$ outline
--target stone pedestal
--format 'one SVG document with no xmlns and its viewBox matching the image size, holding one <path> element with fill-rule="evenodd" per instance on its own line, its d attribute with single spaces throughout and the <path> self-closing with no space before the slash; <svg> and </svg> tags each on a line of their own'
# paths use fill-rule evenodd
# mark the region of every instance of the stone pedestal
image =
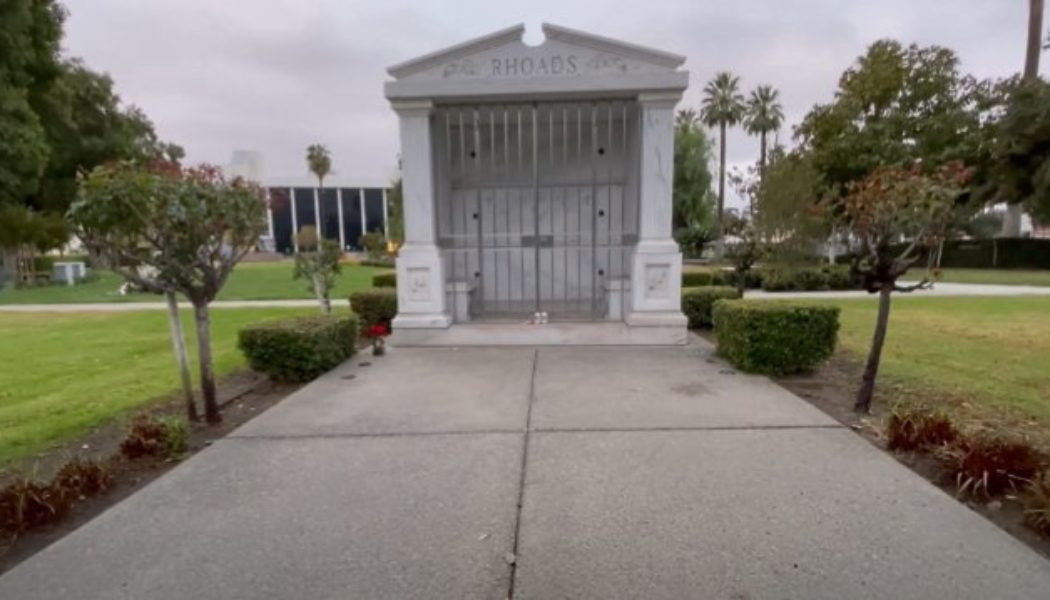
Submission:
<svg viewBox="0 0 1050 600">
<path fill-rule="evenodd" d="M 438 248 L 431 244 L 407 244 L 400 249 L 396 265 L 397 276 L 398 312 L 392 323 L 394 330 L 402 328 L 420 328 L 449 327 L 452 318 L 445 312 L 445 304 L 442 262 Z"/>
</svg>

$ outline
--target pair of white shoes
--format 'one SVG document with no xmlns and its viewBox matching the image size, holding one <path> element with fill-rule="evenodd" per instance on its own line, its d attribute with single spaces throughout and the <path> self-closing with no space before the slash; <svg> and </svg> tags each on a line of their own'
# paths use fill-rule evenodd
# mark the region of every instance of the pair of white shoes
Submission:
<svg viewBox="0 0 1050 600">
<path fill-rule="evenodd" d="M 545 312 L 536 312 L 533 317 L 532 324 L 548 324 L 548 314 Z"/>
</svg>

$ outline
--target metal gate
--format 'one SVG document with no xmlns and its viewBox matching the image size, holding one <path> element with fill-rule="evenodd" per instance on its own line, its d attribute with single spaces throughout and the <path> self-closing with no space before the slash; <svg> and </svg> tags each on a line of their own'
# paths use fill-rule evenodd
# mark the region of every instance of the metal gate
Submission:
<svg viewBox="0 0 1050 600">
<path fill-rule="evenodd" d="M 628 101 L 602 101 L 439 107 L 435 123 L 436 163 L 439 180 L 437 206 L 439 243 L 443 250 L 452 315 L 461 314 L 457 303 L 468 302 L 471 319 L 524 319 L 543 312 L 551 320 L 592 320 L 621 317 L 610 306 L 625 306 L 629 273 L 628 251 L 636 241 L 638 212 L 631 157 L 635 147 L 636 111 Z"/>
</svg>

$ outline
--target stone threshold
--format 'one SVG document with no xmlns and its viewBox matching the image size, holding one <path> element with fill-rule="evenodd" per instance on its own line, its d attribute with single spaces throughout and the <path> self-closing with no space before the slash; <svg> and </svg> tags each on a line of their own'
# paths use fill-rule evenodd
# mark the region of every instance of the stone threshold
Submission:
<svg viewBox="0 0 1050 600">
<path fill-rule="evenodd" d="M 562 322 L 537 325 L 525 323 L 469 323 L 455 324 L 445 329 L 394 329 L 390 342 L 393 346 L 404 347 L 500 346 L 659 346 L 684 345 L 688 339 L 685 327 L 669 326 L 630 326 L 621 322 L 567 323 Z"/>
</svg>

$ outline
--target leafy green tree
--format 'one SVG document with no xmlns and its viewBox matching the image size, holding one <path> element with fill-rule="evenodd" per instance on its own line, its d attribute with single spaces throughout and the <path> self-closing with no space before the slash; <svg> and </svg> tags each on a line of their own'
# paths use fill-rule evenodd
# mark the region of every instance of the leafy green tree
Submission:
<svg viewBox="0 0 1050 600">
<path fill-rule="evenodd" d="M 129 163 L 113 163 L 95 168 L 80 183 L 78 199 L 71 208 L 68 216 L 77 234 L 89 250 L 101 257 L 109 267 L 147 288 L 183 294 L 193 306 L 196 326 L 201 387 L 206 419 L 210 424 L 221 421 L 216 395 L 216 385 L 211 353 L 209 305 L 221 290 L 234 267 L 255 245 L 266 226 L 264 194 L 258 186 L 240 179 L 226 180 L 219 168 L 207 166 L 185 169 L 176 164 L 156 162 L 148 169 Z"/>
<path fill-rule="evenodd" d="M 673 189 L 672 220 L 676 240 L 687 255 L 699 255 L 705 244 L 715 237 L 714 210 L 711 189 L 711 175 L 709 167 L 711 159 L 711 145 L 695 112 L 687 108 L 676 115 L 675 128 L 674 180 Z"/>
<path fill-rule="evenodd" d="M 0 205 L 0 249 L 6 249 L 14 265 L 14 274 L 16 285 L 32 285 L 36 283 L 36 256 L 61 246 L 67 240 L 67 232 L 64 220 L 58 215 L 36 211 L 20 204 Z"/>
<path fill-rule="evenodd" d="M 856 397 L 854 410 L 864 413 L 869 412 L 889 320 L 891 297 L 894 292 L 908 292 L 927 287 L 929 283 L 925 278 L 917 284 L 899 286 L 898 280 L 922 255 L 942 242 L 960 220 L 960 199 L 972 174 L 960 161 L 943 164 L 929 173 L 918 164 L 911 167 L 888 166 L 878 167 L 862 180 L 850 184 L 844 197 L 830 198 L 824 205 L 830 218 L 849 233 L 857 245 L 854 268 L 863 278 L 863 287 L 870 293 L 879 293 L 879 305 L 874 333 L 861 384 Z M 902 248 L 897 244 L 900 239 L 909 240 Z"/>
<path fill-rule="evenodd" d="M 776 245 L 778 259 L 790 260 L 794 257 L 811 256 L 817 243 L 827 239 L 831 232 L 827 222 L 820 216 L 819 205 L 824 192 L 824 185 L 810 154 L 796 151 L 781 156 L 777 155 L 769 163 L 764 177 L 759 181 L 754 193 L 755 205 L 755 227 Z"/>
<path fill-rule="evenodd" d="M 833 194 L 842 194 L 850 183 L 860 181 L 881 165 L 911 165 L 919 160 L 928 170 L 955 160 L 975 167 L 980 161 L 987 134 L 986 122 L 995 108 L 989 97 L 992 90 L 987 82 L 979 82 L 959 72 L 957 56 L 951 50 L 936 46 L 903 46 L 894 40 L 881 40 L 874 43 L 841 77 L 833 101 L 813 107 L 796 130 L 802 149 L 812 155 L 813 164 Z"/>
<path fill-rule="evenodd" d="M 8 0 L 0 4 L 0 141 L 0 206 L 19 206 L 33 214 L 32 218 L 44 223 L 57 223 L 76 197 L 76 173 L 110 161 L 181 157 L 181 148 L 158 141 L 152 125 L 142 112 L 134 107 L 123 107 L 108 76 L 93 72 L 76 59 L 62 59 L 59 51 L 65 12 L 56 0 Z M 19 220 L 25 211 L 7 210 L 0 217 Z M 7 247 L 7 251 L 24 252 L 24 245 Z M 59 246 L 66 241 L 63 236 L 55 245 Z M 51 226 L 50 233 L 61 231 Z"/>
<path fill-rule="evenodd" d="M 988 177 L 990 188 L 988 195 L 993 201 L 1006 201 L 1012 205 L 1023 206 L 1040 222 L 1050 222 L 1050 83 L 1039 79 L 1019 83 L 1010 94 L 1004 114 L 996 124 Z"/>
<path fill-rule="evenodd" d="M 0 3 L 0 137 L 3 141 L 0 145 L 0 204 L 22 203 L 25 196 L 34 192 L 46 167 L 50 152 L 45 129 L 37 111 L 59 74 L 59 47 L 65 12 L 56 2 L 49 0 L 10 0 Z"/>
<path fill-rule="evenodd" d="M 1043 0 L 1029 0 L 1028 21 L 1024 70 L 1022 72 L 1021 81 L 1027 83 L 1039 81 L 1040 48 L 1044 6 Z M 1023 209 L 1023 204 L 1017 201 L 1008 204 L 1003 222 L 1002 236 L 1013 237 L 1019 236 Z"/>
<path fill-rule="evenodd" d="M 343 252 L 338 243 L 332 240 L 320 239 L 316 229 L 310 225 L 301 229 L 297 239 L 299 250 L 295 257 L 294 279 L 307 279 L 310 285 L 309 289 L 313 292 L 318 300 L 322 313 L 331 313 L 331 292 L 335 285 L 335 280 L 341 272 L 340 260 Z"/>
<path fill-rule="evenodd" d="M 758 136 L 760 141 L 759 172 L 759 179 L 764 177 L 767 160 L 767 135 L 780 129 L 784 120 L 783 108 L 779 100 L 779 92 L 770 85 L 760 85 L 752 91 L 746 105 L 744 117 L 745 128 L 749 134 Z"/>
<path fill-rule="evenodd" d="M 725 204 L 726 154 L 726 136 L 727 128 L 738 124 L 744 116 L 745 106 L 744 98 L 739 89 L 739 77 L 723 70 L 704 86 L 701 113 L 701 119 L 708 127 L 719 127 L 719 179 L 718 192 L 717 229 L 720 240 L 724 232 L 723 220 Z"/>
<path fill-rule="evenodd" d="M 757 227 L 752 219 L 739 217 L 726 220 L 726 233 L 729 238 L 726 244 L 725 256 L 733 266 L 733 275 L 735 287 L 742 297 L 746 289 L 748 276 L 754 266 L 769 254 L 771 247 L 762 231 Z"/>
</svg>

